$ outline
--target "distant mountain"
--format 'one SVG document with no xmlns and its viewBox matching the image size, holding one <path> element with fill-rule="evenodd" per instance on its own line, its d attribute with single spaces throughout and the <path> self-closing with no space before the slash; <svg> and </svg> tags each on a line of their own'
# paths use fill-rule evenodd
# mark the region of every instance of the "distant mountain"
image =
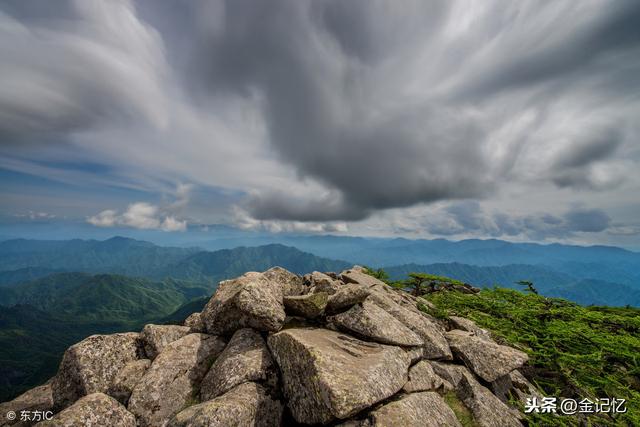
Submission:
<svg viewBox="0 0 640 427">
<path fill-rule="evenodd" d="M 272 241 L 295 247 L 301 250 L 320 256 L 345 260 L 351 263 L 380 267 L 387 267 L 408 264 L 426 265 L 445 263 L 457 263 L 480 266 L 505 266 L 515 264 L 538 266 L 559 273 L 567 274 L 578 279 L 593 279 L 614 282 L 640 289 L 640 253 L 609 246 L 582 246 L 557 244 L 515 243 L 494 239 L 483 240 L 473 239 L 458 241 L 451 241 L 444 239 L 424 240 L 370 238 L 339 236 L 281 236 L 271 238 Z M 221 242 L 200 243 L 207 248 L 221 244 Z M 261 235 L 256 241 L 263 245 L 267 238 Z M 244 239 L 244 244 L 251 245 Z"/>
<path fill-rule="evenodd" d="M 148 242 L 120 237 L 116 237 L 103 241 L 88 240 L 44 241 L 18 239 L 0 242 L 0 284 L 18 283 L 20 275 L 27 279 L 40 277 L 47 271 L 68 271 L 92 273 L 109 273 L 158 279 L 169 277 L 192 280 L 203 280 L 216 283 L 220 280 L 238 275 L 249 270 L 263 270 L 278 265 L 300 274 L 314 271 L 342 270 L 352 264 L 345 262 L 321 257 L 279 244 L 273 244 L 255 247 L 241 247 L 210 252 L 195 248 L 186 248 L 160 247 Z M 7 278 L 3 282 L 3 275 Z"/>
<path fill-rule="evenodd" d="M 517 289 L 523 288 L 515 283 L 520 280 L 532 281 L 540 293 L 546 296 L 561 297 L 585 305 L 631 306 L 640 307 L 640 290 L 631 287 L 623 284 L 591 279 L 582 279 L 544 267 L 522 264 L 517 264 L 501 266 L 479 266 L 457 263 L 440 263 L 427 265 L 409 264 L 384 268 L 393 280 L 405 279 L 410 272 L 422 272 L 449 277 L 481 287 L 491 287 L 496 286 Z"/>
<path fill-rule="evenodd" d="M 256 247 L 246 247 L 208 252 L 204 251 L 192 255 L 174 265 L 169 266 L 163 271 L 165 276 L 198 281 L 207 280 L 215 282 L 240 275 L 247 271 L 263 271 L 277 265 L 298 274 L 303 274 L 315 271 L 342 271 L 352 265 L 346 262 L 323 258 L 301 251 L 295 248 L 277 244 Z"/>
<path fill-rule="evenodd" d="M 42 267 L 27 267 L 25 268 L 21 268 L 16 270 L 0 271 L 0 287 L 12 285 L 37 279 L 58 272 L 62 272 L 60 270 Z"/>
<path fill-rule="evenodd" d="M 85 273 L 58 273 L 37 280 L 0 289 L 0 305 L 9 307 L 15 305 L 29 305 L 60 318 L 72 319 L 76 321 L 129 322 L 137 323 L 159 318 L 169 314 L 191 299 L 209 295 L 214 289 L 210 286 L 170 279 L 160 282 L 153 282 L 147 279 L 128 277 L 108 274 L 92 275 Z"/>
<path fill-rule="evenodd" d="M 558 297 L 573 301 L 583 305 L 599 305 L 640 307 L 640 290 L 616 283 L 589 279 L 583 279 L 572 284 L 548 290 L 544 295 Z"/>
<path fill-rule="evenodd" d="M 86 240 L 46 241 L 17 239 L 0 242 L 0 271 L 13 270 L 34 267 L 54 269 L 68 271 L 78 271 L 96 273 L 112 273 L 148 277 L 156 275 L 158 271 L 163 270 L 167 265 L 175 263 L 201 250 L 194 248 L 159 247 L 151 243 L 122 237 L 115 237 L 104 241 Z"/>
</svg>

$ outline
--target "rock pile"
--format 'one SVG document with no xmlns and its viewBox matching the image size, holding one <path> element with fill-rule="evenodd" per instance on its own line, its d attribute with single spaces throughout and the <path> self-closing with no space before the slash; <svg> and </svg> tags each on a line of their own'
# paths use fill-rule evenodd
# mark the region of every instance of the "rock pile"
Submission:
<svg viewBox="0 0 640 427">
<path fill-rule="evenodd" d="M 464 318 L 435 319 L 418 308 L 431 303 L 392 288 L 356 267 L 338 274 L 317 272 L 301 277 L 277 267 L 262 273 L 251 272 L 232 280 L 223 281 L 202 312 L 191 315 L 182 326 L 146 325 L 142 332 L 92 336 L 67 349 L 55 379 L 1 406 L 0 413 L 25 409 L 53 410 L 55 417 L 39 426 L 95 426 L 154 427 L 323 425 L 344 426 L 461 426 L 448 401 L 455 399 L 467 408 L 479 426 L 521 426 L 521 414 L 507 403 L 510 398 L 525 399 L 537 391 L 517 369 L 527 362 L 526 353 L 495 343 L 487 332 Z"/>
</svg>

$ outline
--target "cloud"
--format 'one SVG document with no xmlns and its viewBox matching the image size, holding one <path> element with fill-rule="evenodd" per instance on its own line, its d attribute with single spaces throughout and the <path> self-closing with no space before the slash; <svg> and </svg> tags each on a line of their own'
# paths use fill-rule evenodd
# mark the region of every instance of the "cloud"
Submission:
<svg viewBox="0 0 640 427">
<path fill-rule="evenodd" d="M 523 1 L 506 5 L 503 1 L 468 1 L 308 0 L 208 0 L 180 4 L 149 0 L 77 1 L 36 8 L 28 2 L 5 2 L 0 8 L 0 49 L 3 84 L 0 90 L 0 169 L 38 176 L 89 192 L 105 186 L 129 190 L 126 201 L 108 201 L 92 219 L 95 223 L 172 229 L 197 216 L 207 224 L 206 211 L 231 212 L 227 218 L 251 229 L 320 231 L 375 227 L 387 211 L 394 221 L 384 225 L 388 234 L 400 229 L 429 230 L 437 235 L 538 236 L 543 239 L 592 232 L 607 221 L 593 212 L 589 220 L 566 216 L 576 201 L 614 213 L 626 211 L 628 195 L 640 190 L 639 141 L 640 33 L 636 22 L 640 14 L 639 2 L 622 0 L 610 6 L 597 0 L 555 2 Z M 122 212 L 111 208 L 165 196 L 166 200 Z M 413 211 L 434 213 L 432 218 L 412 218 Z M 176 189 L 175 182 L 190 183 Z"/>
<path fill-rule="evenodd" d="M 170 215 L 164 216 L 160 215 L 160 210 L 157 206 L 142 202 L 138 202 L 128 206 L 127 210 L 121 214 L 114 210 L 105 210 L 94 216 L 87 218 L 87 222 L 95 226 L 102 227 L 112 227 L 119 226 L 130 227 L 140 229 L 157 229 L 165 231 L 185 231 L 187 226 L 186 220 L 179 220 Z"/>
<path fill-rule="evenodd" d="M 13 2 L 8 9 L 22 20 L 0 10 L 0 54 L 4 59 L 0 64 L 3 83 L 0 89 L 0 133 L 3 143 L 22 142 L 26 138 L 52 139 L 52 134 L 63 134 L 123 120 L 142 120 L 154 126 L 161 126 L 166 121 L 165 100 L 162 85 L 167 66 L 164 56 L 162 40 L 158 33 L 138 20 L 131 2 L 124 0 L 116 0 L 107 2 L 78 0 L 59 3 L 63 17 L 29 20 L 37 11 L 29 5 Z"/>
<path fill-rule="evenodd" d="M 621 183 L 620 176 L 609 176 L 592 165 L 614 155 L 622 147 L 624 122 L 639 110 L 635 100 L 609 97 L 619 85 L 606 79 L 610 73 L 622 73 L 630 81 L 637 79 L 626 71 L 640 68 L 630 55 L 640 42 L 640 37 L 631 17 L 640 14 L 637 2 L 622 2 L 609 10 L 596 3 L 545 4 L 527 2 L 505 8 L 502 2 L 486 2 L 475 8 L 465 8 L 463 2 L 409 2 L 392 7 L 386 2 L 303 2 L 277 1 L 262 5 L 237 0 L 217 3 L 224 23 L 210 27 L 201 43 L 195 67 L 212 96 L 255 97 L 261 101 L 271 144 L 283 161 L 295 167 L 300 177 L 317 182 L 336 195 L 329 203 L 321 203 L 319 198 L 299 199 L 277 189 L 261 189 L 248 208 L 256 218 L 312 221 L 320 219 L 350 220 L 368 217 L 373 211 L 444 200 L 486 197 L 508 180 L 549 182 L 561 187 L 609 189 Z M 518 129 L 515 125 L 523 111 L 531 113 L 531 120 Z M 431 26 L 416 17 L 431 19 Z M 591 119 L 597 109 L 598 120 Z"/>
</svg>

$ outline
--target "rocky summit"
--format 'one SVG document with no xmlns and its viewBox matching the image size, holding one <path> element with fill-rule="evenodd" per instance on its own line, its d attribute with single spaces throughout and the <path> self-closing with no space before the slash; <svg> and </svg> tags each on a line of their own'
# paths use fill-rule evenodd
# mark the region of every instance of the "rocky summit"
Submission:
<svg viewBox="0 0 640 427">
<path fill-rule="evenodd" d="M 51 411 L 53 418 L 40 424 L 48 426 L 117 426 L 162 427 L 331 425 L 356 427 L 375 426 L 459 426 L 471 416 L 473 425 L 490 427 L 522 425 L 522 414 L 510 404 L 538 393 L 519 370 L 528 360 L 526 353 L 494 342 L 490 334 L 466 318 L 437 319 L 420 310 L 431 303 L 389 286 L 356 267 L 338 274 L 315 272 L 302 277 L 277 267 L 265 272 L 249 272 L 235 279 L 223 281 L 202 312 L 190 315 L 183 325 L 146 325 L 141 332 L 91 336 L 68 348 L 57 373 L 52 380 L 0 406 L 0 412 Z M 0 425 L 32 425 L 18 418 L 0 421 Z"/>
</svg>

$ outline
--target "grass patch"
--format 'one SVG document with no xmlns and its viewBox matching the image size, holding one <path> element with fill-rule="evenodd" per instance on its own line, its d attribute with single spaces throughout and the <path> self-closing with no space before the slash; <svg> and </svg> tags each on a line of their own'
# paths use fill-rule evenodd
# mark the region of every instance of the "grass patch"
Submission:
<svg viewBox="0 0 640 427">
<path fill-rule="evenodd" d="M 611 398 L 626 399 L 627 413 L 617 414 L 615 418 L 592 415 L 582 419 L 583 425 L 611 426 L 640 425 L 640 310 L 632 308 L 594 307 L 585 307 L 560 299 L 550 298 L 503 288 L 484 289 L 478 294 L 465 294 L 453 291 L 430 294 L 424 297 L 437 306 L 437 315 L 459 315 L 473 320 L 479 325 L 492 331 L 497 341 L 523 350 L 530 355 L 529 368 L 537 386 L 548 396 L 582 399 Z M 556 417 L 545 415 L 529 416 L 530 425 L 579 425 L 580 419 L 574 416 Z"/>
<path fill-rule="evenodd" d="M 456 395 L 455 391 L 448 391 L 443 397 L 448 406 L 452 409 L 458 420 L 462 425 L 464 427 L 476 427 L 478 426 L 469 410 Z"/>
</svg>

